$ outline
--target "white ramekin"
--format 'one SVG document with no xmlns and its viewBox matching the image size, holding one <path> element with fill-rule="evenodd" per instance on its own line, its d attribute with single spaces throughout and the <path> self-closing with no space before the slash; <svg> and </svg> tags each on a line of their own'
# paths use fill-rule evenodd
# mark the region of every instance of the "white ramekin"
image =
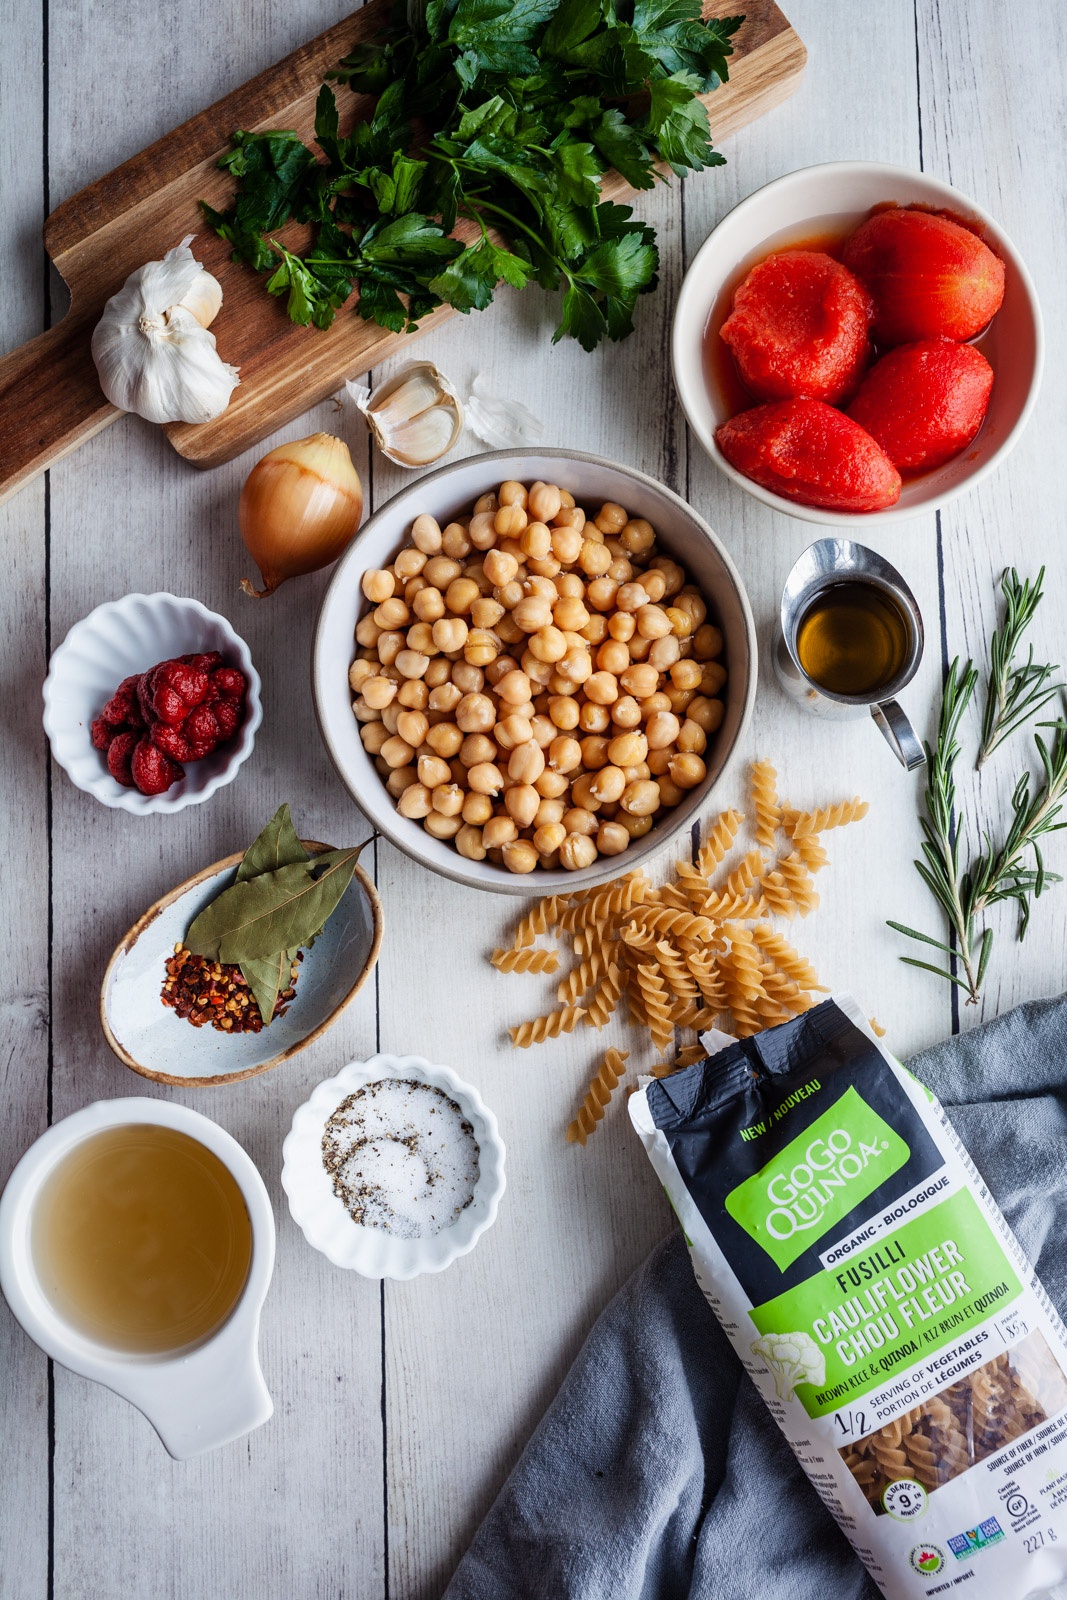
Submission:
<svg viewBox="0 0 1067 1600">
<path fill-rule="evenodd" d="M 131 595 L 102 604 L 73 626 L 52 656 L 44 688 L 44 725 L 54 758 L 75 785 L 106 805 L 138 815 L 176 811 L 205 800 L 234 778 L 240 766 L 251 755 L 262 714 L 259 677 L 246 644 L 223 616 L 209 610 L 197 600 L 164 593 Z M 234 737 L 205 759 L 185 765 L 185 777 L 161 795 L 149 796 L 120 784 L 108 771 L 105 753 L 93 748 L 89 727 L 123 679 L 169 658 L 215 650 L 244 673 L 248 683 L 244 718 Z"/>
<path fill-rule="evenodd" d="M 505 1187 L 505 1147 L 499 1135 L 497 1121 L 476 1090 L 444 1066 L 436 1065 L 421 1057 L 378 1054 L 364 1062 L 350 1062 L 336 1076 L 319 1084 L 307 1101 L 297 1109 L 283 1147 L 282 1183 L 292 1215 L 310 1244 L 338 1266 L 372 1278 L 408 1279 L 423 1273 L 440 1271 L 471 1250 L 495 1219 Z M 410 1240 L 355 1223 L 334 1191 L 323 1163 L 321 1145 L 326 1122 L 345 1098 L 366 1085 L 387 1078 L 425 1083 L 440 1090 L 457 1103 L 471 1124 L 479 1150 L 479 1175 L 473 1199 L 452 1224 L 431 1237 Z"/>
<path fill-rule="evenodd" d="M 721 220 L 698 250 L 683 280 L 673 319 L 671 349 L 675 387 L 689 423 L 705 451 L 726 476 L 755 499 L 794 518 L 833 527 L 861 528 L 913 519 L 949 502 L 987 477 L 1014 447 L 1032 413 L 1042 377 L 1044 343 L 1041 313 L 1033 281 L 1017 249 L 998 223 L 972 200 L 945 182 L 920 171 L 884 163 L 849 161 L 810 166 L 782 176 L 748 196 Z M 724 320 L 739 275 L 775 249 L 790 248 L 799 236 L 854 228 L 875 206 L 889 202 L 945 210 L 970 222 L 1006 264 L 1005 301 L 982 338 L 982 349 L 994 369 L 994 384 L 986 419 L 974 442 L 946 464 L 906 481 L 895 506 L 872 512 L 838 512 L 789 500 L 747 478 L 728 462 L 716 442 L 716 429 L 730 417 L 726 398 L 708 387 L 702 347 L 708 322 Z"/>
<path fill-rule="evenodd" d="M 94 1103 L 49 1128 L 21 1157 L 0 1199 L 0 1287 L 12 1311 L 30 1337 L 51 1357 L 75 1373 L 101 1383 L 136 1406 L 152 1424 L 168 1452 L 177 1459 L 187 1459 L 234 1440 L 268 1420 L 274 1408 L 260 1369 L 257 1346 L 261 1310 L 272 1274 L 275 1249 L 274 1217 L 266 1188 L 250 1157 L 226 1130 L 194 1110 L 164 1100 L 130 1097 Z M 59 1161 L 87 1137 L 112 1127 L 151 1123 L 180 1130 L 212 1151 L 234 1176 L 247 1206 L 253 1237 L 252 1261 L 242 1295 L 225 1323 L 202 1343 L 174 1354 L 138 1355 L 114 1350 L 76 1331 L 56 1312 L 37 1279 L 31 1251 L 32 1212 L 42 1186 Z"/>
</svg>

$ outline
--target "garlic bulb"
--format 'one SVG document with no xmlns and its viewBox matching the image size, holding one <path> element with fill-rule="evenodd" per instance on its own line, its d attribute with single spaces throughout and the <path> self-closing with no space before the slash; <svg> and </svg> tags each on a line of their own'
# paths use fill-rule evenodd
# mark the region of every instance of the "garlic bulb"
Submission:
<svg viewBox="0 0 1067 1600">
<path fill-rule="evenodd" d="M 239 381 L 237 369 L 223 362 L 217 353 L 215 337 L 207 329 L 221 306 L 222 290 L 216 279 L 195 260 L 189 247 L 194 235 L 189 235 L 160 261 L 148 263 L 128 277 L 122 289 L 108 300 L 92 336 L 92 353 L 104 393 L 112 404 L 155 422 L 203 423 L 221 414 Z"/>
<path fill-rule="evenodd" d="M 462 406 L 453 386 L 432 363 L 413 363 L 404 367 L 372 392 L 365 386 L 347 380 L 346 390 L 364 418 L 379 448 L 388 459 L 403 467 L 416 468 L 428 465 L 442 457 L 456 443 L 463 426 Z"/>
</svg>

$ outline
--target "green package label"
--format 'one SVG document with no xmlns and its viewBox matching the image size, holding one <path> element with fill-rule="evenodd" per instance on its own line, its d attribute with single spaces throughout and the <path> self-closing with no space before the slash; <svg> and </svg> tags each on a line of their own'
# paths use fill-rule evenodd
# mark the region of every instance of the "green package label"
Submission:
<svg viewBox="0 0 1067 1600">
<path fill-rule="evenodd" d="M 877 1242 L 876 1246 L 833 1269 L 820 1272 L 793 1289 L 752 1310 L 751 1317 L 761 1336 L 752 1351 L 770 1364 L 782 1398 L 798 1397 L 811 1418 L 825 1415 L 892 1378 L 986 1319 L 993 1308 L 1007 1305 L 1022 1289 L 990 1224 L 971 1193 L 964 1190 L 934 1206 Z"/>
<path fill-rule="evenodd" d="M 732 1190 L 724 1200 L 728 1213 L 768 1253 L 782 1272 L 909 1160 L 909 1146 L 866 1102 L 852 1086 L 837 1101 L 759 1171 Z"/>
</svg>

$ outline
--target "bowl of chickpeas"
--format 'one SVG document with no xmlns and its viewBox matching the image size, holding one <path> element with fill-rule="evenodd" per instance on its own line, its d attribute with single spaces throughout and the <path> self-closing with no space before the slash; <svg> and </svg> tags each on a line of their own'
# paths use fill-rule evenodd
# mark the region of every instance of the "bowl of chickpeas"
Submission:
<svg viewBox="0 0 1067 1600">
<path fill-rule="evenodd" d="M 747 724 L 756 691 L 756 641 L 752 613 L 738 572 L 713 531 L 682 498 L 640 471 L 573 450 L 490 452 L 445 466 L 401 491 L 370 518 L 337 566 L 322 603 L 313 644 L 312 679 L 317 718 L 330 758 L 358 806 L 392 843 L 432 869 L 467 885 L 515 894 L 573 892 L 629 870 L 695 820 Z"/>
</svg>

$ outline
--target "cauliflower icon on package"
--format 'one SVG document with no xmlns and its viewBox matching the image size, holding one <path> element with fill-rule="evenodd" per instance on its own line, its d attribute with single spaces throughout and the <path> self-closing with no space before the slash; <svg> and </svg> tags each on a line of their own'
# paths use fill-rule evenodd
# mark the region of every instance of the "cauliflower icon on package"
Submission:
<svg viewBox="0 0 1067 1600">
<path fill-rule="evenodd" d="M 816 1385 L 824 1384 L 826 1375 L 825 1355 L 807 1333 L 800 1331 L 782 1334 L 767 1334 L 753 1342 L 750 1348 L 754 1355 L 766 1361 L 774 1377 L 777 1396 L 786 1401 L 794 1399 L 796 1385 L 801 1382 L 809 1382 Z"/>
</svg>

